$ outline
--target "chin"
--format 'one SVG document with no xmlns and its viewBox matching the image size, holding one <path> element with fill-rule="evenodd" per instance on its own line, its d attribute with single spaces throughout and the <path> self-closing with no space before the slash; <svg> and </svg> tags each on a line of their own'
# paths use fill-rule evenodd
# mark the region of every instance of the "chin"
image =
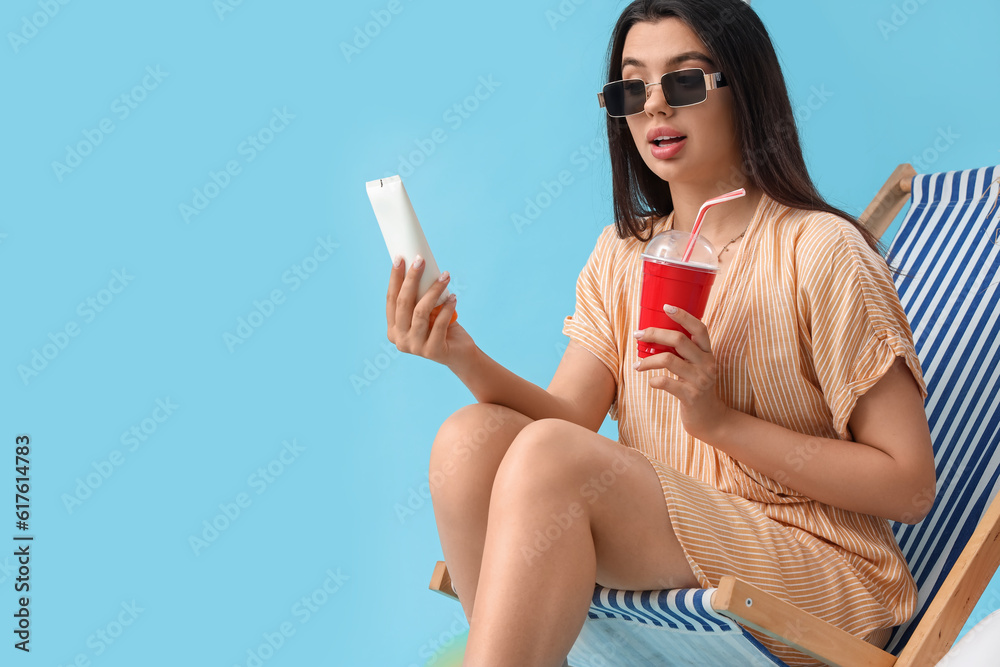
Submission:
<svg viewBox="0 0 1000 667">
<path fill-rule="evenodd" d="M 647 167 L 662 180 L 666 182 L 679 180 L 680 174 L 683 173 L 682 167 L 674 160 L 667 161 L 661 160 L 657 160 L 651 164 L 647 162 Z"/>
</svg>

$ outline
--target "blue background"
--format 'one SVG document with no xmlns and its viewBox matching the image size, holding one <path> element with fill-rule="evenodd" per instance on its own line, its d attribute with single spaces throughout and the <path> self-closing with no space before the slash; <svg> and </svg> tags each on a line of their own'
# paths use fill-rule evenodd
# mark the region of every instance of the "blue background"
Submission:
<svg viewBox="0 0 1000 667">
<path fill-rule="evenodd" d="M 9 0 L 0 12 L 3 105 L 0 267 L 5 317 L 1 368 L 3 461 L 10 461 L 15 434 L 32 437 L 32 653 L 13 650 L 7 626 L 15 603 L 11 557 L 0 561 L 4 664 L 69 665 L 80 656 L 94 665 L 241 665 L 284 624 L 292 630 L 264 665 L 450 665 L 467 629 L 459 605 L 426 590 L 433 564 L 442 557 L 430 501 L 421 496 L 431 443 L 443 419 L 475 398 L 443 365 L 397 352 L 386 338 L 384 299 L 391 265 L 363 183 L 400 172 L 442 270 L 451 270 L 461 321 L 482 349 L 519 376 L 547 387 L 567 342 L 561 323 L 574 309 L 575 281 L 603 226 L 612 223 L 604 113 L 596 104 L 610 31 L 625 2 L 577 1 L 555 22 L 560 2 L 245 2 L 222 12 L 209 0 L 158 3 Z M 780 52 L 813 178 L 830 202 L 859 214 L 898 163 L 922 159 L 932 172 L 1000 163 L 997 122 L 1000 4 L 983 0 L 754 2 Z M 566 169 L 574 180 L 529 225 L 517 227 L 512 219 Z M 1000 579 L 993 580 L 970 622 L 1000 607 Z M 53 169 L 73 145 L 96 143 L 71 171 Z M 942 131 L 957 136 L 945 152 L 924 155 Z M 181 213 L 206 187 L 213 196 L 195 216 Z M 260 324 L 235 344 L 240 317 Z M 136 448 L 122 435 L 135 427 L 146 437 Z M 119 619 L 132 622 L 108 644 L 97 631 L 117 633 Z M 18 372 L 45 350 L 36 375 Z M 250 159 L 248 136 L 269 142 Z M 814 90 L 826 90 L 829 100 L 807 107 Z M 617 439 L 614 421 L 607 420 L 601 433 Z M 239 173 L 219 176 L 231 160 Z M 262 304 L 278 289 L 280 304 Z M 307 617 L 300 599 L 315 600 Z"/>
</svg>

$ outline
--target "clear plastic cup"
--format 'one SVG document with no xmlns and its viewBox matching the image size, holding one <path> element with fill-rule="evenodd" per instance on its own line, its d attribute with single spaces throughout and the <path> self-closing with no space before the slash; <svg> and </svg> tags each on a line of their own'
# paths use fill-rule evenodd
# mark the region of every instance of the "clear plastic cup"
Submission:
<svg viewBox="0 0 1000 667">
<path fill-rule="evenodd" d="M 652 238 L 642 256 L 643 268 L 639 329 L 656 328 L 679 331 L 690 338 L 690 334 L 667 315 L 663 309 L 665 304 L 673 305 L 686 311 L 700 319 L 703 315 L 718 268 L 718 262 L 715 249 L 709 241 L 702 236 L 698 236 L 688 262 L 683 262 L 682 258 L 690 237 L 690 233 L 676 230 L 668 230 Z M 651 342 L 638 341 L 638 356 L 642 358 L 667 352 L 676 354 L 675 348 Z"/>
</svg>

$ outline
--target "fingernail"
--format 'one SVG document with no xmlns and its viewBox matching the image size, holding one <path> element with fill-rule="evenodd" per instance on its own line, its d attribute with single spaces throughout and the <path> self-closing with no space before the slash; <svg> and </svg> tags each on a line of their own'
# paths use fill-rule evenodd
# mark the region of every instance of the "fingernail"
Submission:
<svg viewBox="0 0 1000 667">
<path fill-rule="evenodd" d="M 448 297 L 447 296 L 446 301 L 453 303 L 457 302 L 457 295 L 454 293 L 450 293 Z"/>
<path fill-rule="evenodd" d="M 634 337 L 637 339 L 641 338 L 644 332 L 644 330 L 638 330 L 634 332 Z"/>
<path fill-rule="evenodd" d="M 424 262 L 423 258 L 419 255 L 416 255 L 413 262 L 412 266 L 415 268 L 419 268 L 423 266 Z"/>
<path fill-rule="evenodd" d="M 398 255 L 393 259 L 393 264 L 394 268 L 398 268 L 401 264 L 403 260 L 402 256 Z"/>
<path fill-rule="evenodd" d="M 666 305 L 665 303 L 664 308 L 665 312 L 669 314 L 674 314 L 677 312 L 677 308 L 671 305 Z"/>
<path fill-rule="evenodd" d="M 450 272 L 446 271 L 439 276 L 438 281 L 443 283 L 444 282 L 448 281 L 450 277 Z"/>
<path fill-rule="evenodd" d="M 641 361 L 637 361 L 633 366 L 634 369 L 637 370 L 641 364 Z"/>
</svg>

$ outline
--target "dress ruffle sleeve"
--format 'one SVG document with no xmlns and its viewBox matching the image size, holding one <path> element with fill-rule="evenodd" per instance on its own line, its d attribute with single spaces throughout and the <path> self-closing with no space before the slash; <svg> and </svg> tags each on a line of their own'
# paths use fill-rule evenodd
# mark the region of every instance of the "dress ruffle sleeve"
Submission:
<svg viewBox="0 0 1000 667">
<path fill-rule="evenodd" d="M 609 309 L 603 296 L 615 293 L 611 283 L 613 265 L 608 256 L 616 233 L 612 224 L 602 231 L 590 256 L 579 274 L 576 285 L 576 305 L 574 314 L 564 317 L 563 333 L 592 353 L 606 366 L 615 378 L 616 386 L 620 386 L 619 354 Z M 617 394 L 611 405 L 608 413 L 614 421 L 618 419 Z"/>
<path fill-rule="evenodd" d="M 908 320 L 902 307 L 888 265 L 868 244 L 853 225 L 840 217 L 828 215 L 800 236 L 796 249 L 796 269 L 799 275 L 797 301 L 800 323 L 812 348 L 816 374 L 833 416 L 833 426 L 842 439 L 851 439 L 848 423 L 857 400 L 881 379 L 899 356 L 903 358 L 917 382 L 922 398 L 926 399 L 927 392 Z"/>
</svg>

